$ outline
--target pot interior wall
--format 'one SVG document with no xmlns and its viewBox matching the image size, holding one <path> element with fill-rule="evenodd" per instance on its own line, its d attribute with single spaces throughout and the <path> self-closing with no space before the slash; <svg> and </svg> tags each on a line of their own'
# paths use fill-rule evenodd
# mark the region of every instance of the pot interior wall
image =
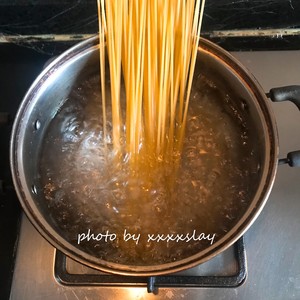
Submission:
<svg viewBox="0 0 300 300">
<path fill-rule="evenodd" d="M 138 203 L 126 208 L 119 193 L 105 194 L 100 181 L 109 173 L 113 173 L 113 165 L 103 165 L 99 160 L 97 142 L 101 141 L 101 108 L 99 92 L 99 55 L 96 45 L 79 53 L 64 61 L 59 60 L 47 68 L 39 80 L 27 95 L 20 111 L 21 119 L 18 130 L 20 181 L 23 186 L 23 206 L 39 229 L 56 245 L 75 257 L 100 268 L 127 271 L 137 270 L 164 271 L 186 264 L 207 259 L 212 253 L 235 240 L 249 224 L 249 219 L 253 219 L 256 211 L 265 200 L 266 173 L 272 172 L 270 154 L 274 137 L 269 134 L 268 117 L 261 101 L 237 71 L 205 47 L 199 50 L 190 107 L 190 117 L 181 163 L 183 180 L 174 196 L 153 205 L 148 205 L 142 192 Z M 210 240 L 175 242 L 154 243 L 129 241 L 121 242 L 125 230 L 147 237 L 147 234 L 180 234 L 195 233 L 216 234 L 212 244 Z M 78 244 L 78 234 L 87 233 L 89 229 L 91 233 L 115 233 L 121 238 L 111 242 L 97 240 Z M 128 215 L 122 220 L 120 211 Z M 164 220 L 169 220 L 168 226 L 164 226 Z"/>
</svg>

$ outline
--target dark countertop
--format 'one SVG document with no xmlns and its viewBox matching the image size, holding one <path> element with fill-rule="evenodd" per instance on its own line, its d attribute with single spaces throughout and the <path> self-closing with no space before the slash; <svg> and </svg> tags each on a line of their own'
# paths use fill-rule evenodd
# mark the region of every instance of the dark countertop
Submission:
<svg viewBox="0 0 300 300">
<path fill-rule="evenodd" d="M 97 32 L 97 0 L 45 0 L 41 1 L 27 0 L 0 0 L 0 30 L 8 34 L 44 34 L 53 33 L 57 34 L 78 33 L 92 33 Z M 206 0 L 205 7 L 205 14 L 203 22 L 203 30 L 207 32 L 225 30 L 272 28 L 299 28 L 300 24 L 299 16 L 300 6 L 299 1 L 291 0 L 284 1 L 280 0 L 242 0 L 238 1 L 224 0 Z"/>
<path fill-rule="evenodd" d="M 203 36 L 212 40 L 228 50 L 243 50 L 300 49 L 300 2 L 293 0 L 241 0 L 237 1 L 223 0 L 206 0 L 202 31 Z M 90 35 L 98 32 L 97 11 L 97 0 L 45 0 L 41 1 L 27 0 L 0 0 L 0 43 L 12 43 L 30 45 L 32 41 L 38 42 L 35 46 L 40 52 L 57 53 L 61 51 L 60 47 L 56 48 L 53 43 L 57 38 L 68 46 Z"/>
</svg>

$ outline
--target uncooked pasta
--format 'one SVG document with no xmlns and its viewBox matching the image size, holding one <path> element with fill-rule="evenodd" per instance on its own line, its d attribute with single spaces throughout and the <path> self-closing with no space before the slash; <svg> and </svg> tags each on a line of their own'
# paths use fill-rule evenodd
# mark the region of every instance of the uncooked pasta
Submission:
<svg viewBox="0 0 300 300">
<path fill-rule="evenodd" d="M 116 152 L 121 152 L 122 128 L 125 128 L 125 150 L 131 161 L 138 162 L 140 157 L 146 157 L 148 161 L 167 161 L 171 158 L 179 156 L 182 146 L 188 107 L 197 52 L 205 0 L 130 0 L 98 0 L 99 33 L 100 51 L 100 70 L 104 133 L 105 137 L 107 119 L 106 110 L 107 102 L 105 90 L 105 64 L 108 63 L 110 83 L 112 119 L 112 135 L 113 147 Z M 126 98 L 126 108 L 122 108 L 120 95 L 121 83 L 124 82 Z M 122 120 L 122 109 L 125 111 L 125 120 Z"/>
</svg>

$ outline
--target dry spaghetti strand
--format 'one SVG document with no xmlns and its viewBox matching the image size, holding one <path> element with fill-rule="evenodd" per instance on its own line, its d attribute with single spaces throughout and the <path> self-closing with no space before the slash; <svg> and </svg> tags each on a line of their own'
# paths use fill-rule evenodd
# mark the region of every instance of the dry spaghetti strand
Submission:
<svg viewBox="0 0 300 300">
<path fill-rule="evenodd" d="M 111 95 L 112 119 L 112 135 L 114 148 L 117 152 L 121 151 L 122 128 L 126 128 L 125 140 L 126 144 L 125 150 L 135 161 L 139 161 L 139 156 L 144 156 L 161 161 L 181 151 L 183 141 L 189 101 L 203 15 L 205 0 L 98 0 L 99 31 L 100 49 L 100 71 L 103 113 L 103 122 L 107 123 L 107 102 L 105 92 L 105 52 L 104 41 L 106 41 L 106 46 L 109 68 Z M 122 107 L 120 93 L 122 80 L 124 80 L 126 99 L 126 108 Z M 124 124 L 121 116 L 121 110 L 126 111 Z M 104 123 L 104 135 L 106 135 L 106 127 Z"/>
</svg>

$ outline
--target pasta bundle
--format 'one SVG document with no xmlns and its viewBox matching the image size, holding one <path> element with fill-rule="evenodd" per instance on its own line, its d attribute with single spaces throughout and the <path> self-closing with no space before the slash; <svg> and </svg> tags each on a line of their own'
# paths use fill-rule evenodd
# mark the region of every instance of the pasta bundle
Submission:
<svg viewBox="0 0 300 300">
<path fill-rule="evenodd" d="M 126 151 L 133 161 L 138 161 L 140 155 L 144 154 L 156 160 L 162 160 L 180 153 L 182 146 L 195 64 L 205 1 L 191 0 L 98 0 L 99 33 L 100 47 L 100 66 L 104 132 L 105 136 L 107 130 L 105 125 L 107 121 L 105 85 L 105 64 L 106 50 L 109 66 L 112 115 L 112 136 L 114 150 L 121 151 L 121 144 L 122 128 L 126 127 Z M 126 97 L 125 120 L 122 120 L 120 92 L 122 80 L 124 81 Z"/>
</svg>

